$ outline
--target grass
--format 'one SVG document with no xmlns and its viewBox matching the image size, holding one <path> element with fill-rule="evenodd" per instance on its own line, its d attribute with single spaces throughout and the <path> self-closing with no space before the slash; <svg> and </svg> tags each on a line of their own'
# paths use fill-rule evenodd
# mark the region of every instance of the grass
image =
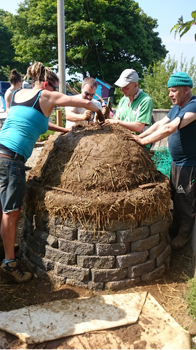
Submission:
<svg viewBox="0 0 196 350">
<path fill-rule="evenodd" d="M 55 133 L 54 132 L 54 131 L 47 130 L 47 132 L 41 135 L 40 136 L 38 139 L 38 141 L 43 141 L 47 140 L 50 135 Z"/>
<path fill-rule="evenodd" d="M 194 319 L 195 321 L 196 317 L 196 280 L 194 279 L 190 279 L 188 283 L 189 287 L 189 289 L 187 295 L 188 308 L 188 312 Z"/>
</svg>

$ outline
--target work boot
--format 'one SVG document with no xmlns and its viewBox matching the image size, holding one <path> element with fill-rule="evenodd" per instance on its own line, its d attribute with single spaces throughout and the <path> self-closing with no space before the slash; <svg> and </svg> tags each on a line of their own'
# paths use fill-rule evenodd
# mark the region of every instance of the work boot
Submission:
<svg viewBox="0 0 196 350">
<path fill-rule="evenodd" d="M 194 222 L 192 221 L 184 221 L 182 222 L 177 235 L 172 241 L 171 246 L 173 250 L 180 250 L 187 244 L 191 237 L 193 226 Z"/>
<path fill-rule="evenodd" d="M 175 221 L 172 221 L 172 222 L 169 228 L 169 235 L 172 241 L 178 234 L 178 232 L 180 227 L 180 223 Z"/>
<path fill-rule="evenodd" d="M 21 283 L 26 282 L 30 280 L 32 276 L 31 273 L 27 272 L 23 272 L 23 271 L 20 266 L 19 260 L 11 260 L 10 262 L 6 262 L 4 259 L 0 268 L 0 275 L 6 279 L 9 280 L 11 280 L 17 283 Z"/>
<path fill-rule="evenodd" d="M 5 257 L 5 253 L 2 239 L 0 237 L 0 261 L 4 261 L 3 260 Z M 18 259 L 19 249 L 19 245 L 17 244 L 15 244 L 14 247 L 15 255 L 16 253 L 17 257 Z"/>
</svg>

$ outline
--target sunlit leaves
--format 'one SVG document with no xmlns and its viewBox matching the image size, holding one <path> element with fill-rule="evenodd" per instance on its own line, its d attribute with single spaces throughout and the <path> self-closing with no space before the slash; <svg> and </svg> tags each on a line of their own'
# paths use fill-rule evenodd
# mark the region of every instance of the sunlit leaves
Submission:
<svg viewBox="0 0 196 350">
<path fill-rule="evenodd" d="M 177 24 L 175 24 L 171 30 L 171 32 L 174 31 L 175 38 L 178 33 L 180 36 L 180 38 L 188 32 L 193 25 L 196 25 L 196 11 L 192 11 L 191 16 L 194 19 L 190 21 L 188 21 L 184 23 L 183 18 L 183 16 L 181 16 L 178 20 Z M 195 41 L 196 39 L 196 34 L 195 36 Z"/>
<path fill-rule="evenodd" d="M 153 101 L 153 107 L 156 109 L 169 109 L 171 106 L 171 101 L 168 95 L 167 83 L 169 79 L 170 75 L 178 71 L 182 71 L 187 72 L 193 81 L 193 86 L 196 86 L 196 65 L 193 57 L 189 64 L 186 60 L 182 55 L 180 62 L 177 61 L 169 56 L 165 61 L 161 61 L 155 62 L 149 66 L 144 75 L 143 83 L 142 87 L 151 97 Z M 194 95 L 196 92 L 196 88 L 191 90 Z"/>
</svg>

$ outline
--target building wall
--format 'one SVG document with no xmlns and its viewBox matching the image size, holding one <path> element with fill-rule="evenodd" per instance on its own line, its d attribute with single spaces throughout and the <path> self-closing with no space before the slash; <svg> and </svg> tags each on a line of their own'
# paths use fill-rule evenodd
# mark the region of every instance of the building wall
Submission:
<svg viewBox="0 0 196 350">
<path fill-rule="evenodd" d="M 155 122 L 160 120 L 162 119 L 168 114 L 169 110 L 170 109 L 153 109 L 153 117 L 155 121 Z"/>
</svg>

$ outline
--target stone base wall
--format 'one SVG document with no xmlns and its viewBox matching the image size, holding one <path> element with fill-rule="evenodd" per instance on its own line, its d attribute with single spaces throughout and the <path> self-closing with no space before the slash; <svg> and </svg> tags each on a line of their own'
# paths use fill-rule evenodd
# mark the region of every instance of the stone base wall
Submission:
<svg viewBox="0 0 196 350">
<path fill-rule="evenodd" d="M 74 226 L 70 222 L 65 222 L 59 218 L 52 218 L 48 223 L 47 214 L 45 217 L 32 215 L 32 217 L 26 216 L 25 219 L 21 237 L 21 249 L 23 252 L 23 260 L 31 272 L 35 273 L 38 277 L 40 276 L 49 278 L 54 283 L 69 284 L 92 289 L 105 289 L 116 290 L 128 288 L 141 282 L 148 282 L 160 278 L 164 274 L 170 263 L 171 252 L 171 248 L 167 241 L 169 221 L 168 217 L 155 217 L 153 220 L 135 224 L 130 222 L 122 223 L 115 222 L 103 232 L 95 232 L 90 226 L 87 230 L 78 224 Z"/>
</svg>

